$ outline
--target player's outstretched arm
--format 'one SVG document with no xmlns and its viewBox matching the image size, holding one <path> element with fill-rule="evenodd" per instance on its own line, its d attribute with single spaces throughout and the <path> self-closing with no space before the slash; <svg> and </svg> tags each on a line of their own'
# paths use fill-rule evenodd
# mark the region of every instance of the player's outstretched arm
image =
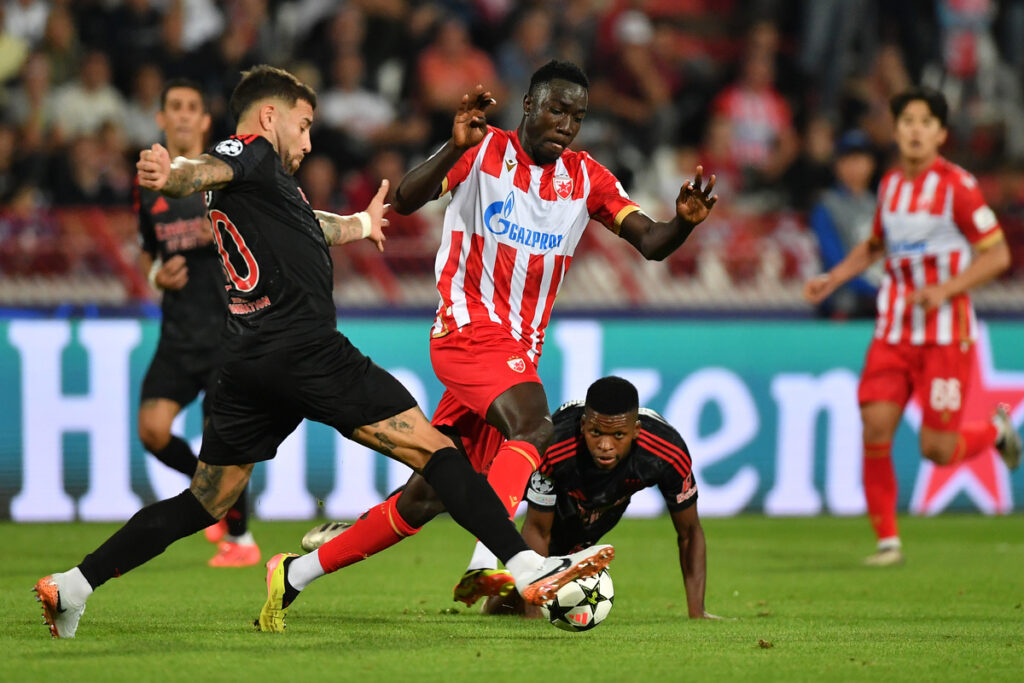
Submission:
<svg viewBox="0 0 1024 683">
<path fill-rule="evenodd" d="M 342 216 L 328 212 L 316 210 L 314 212 L 318 219 L 328 245 L 333 246 L 349 243 L 366 237 L 375 243 L 379 251 L 383 252 L 386 239 L 382 229 L 389 225 L 389 221 L 383 217 L 391 206 L 383 202 L 388 192 L 389 181 L 384 179 L 377 192 L 365 211 L 352 215 Z"/>
<path fill-rule="evenodd" d="M 704 533 L 698 517 L 696 503 L 687 508 L 672 513 L 671 517 L 677 533 L 680 567 L 683 574 L 688 610 L 690 618 L 719 618 L 706 612 L 704 603 L 706 582 L 706 546 Z"/>
<path fill-rule="evenodd" d="M 818 304 L 829 296 L 837 289 L 848 281 L 862 272 L 885 254 L 885 248 L 883 242 L 875 237 L 871 237 L 857 245 L 849 252 L 845 258 L 829 271 L 806 282 L 803 289 L 803 296 L 809 303 Z"/>
<path fill-rule="evenodd" d="M 147 150 L 143 150 L 137 163 L 137 172 L 140 186 L 173 197 L 182 197 L 198 192 L 222 188 L 234 178 L 234 171 L 227 163 L 208 155 L 202 155 L 197 159 L 178 157 L 171 162 L 167 149 L 157 143 Z"/>
<path fill-rule="evenodd" d="M 717 201 L 719 196 L 712 194 L 716 179 L 712 174 L 706 186 L 703 186 L 703 167 L 697 166 L 694 181 L 685 181 L 676 200 L 676 215 L 672 220 L 665 222 L 656 222 L 641 212 L 635 211 L 627 216 L 620 227 L 620 235 L 630 243 L 648 260 L 662 260 L 676 250 L 689 236 L 695 227 L 707 217 Z"/>
<path fill-rule="evenodd" d="M 439 151 L 407 173 L 400 182 L 395 194 L 394 207 L 399 214 L 408 215 L 439 196 L 442 183 L 446 175 L 465 152 L 482 141 L 487 132 L 486 110 L 496 103 L 490 91 L 485 91 L 482 85 L 477 85 L 473 92 L 463 95 L 453 122 L 452 136 Z"/>
</svg>

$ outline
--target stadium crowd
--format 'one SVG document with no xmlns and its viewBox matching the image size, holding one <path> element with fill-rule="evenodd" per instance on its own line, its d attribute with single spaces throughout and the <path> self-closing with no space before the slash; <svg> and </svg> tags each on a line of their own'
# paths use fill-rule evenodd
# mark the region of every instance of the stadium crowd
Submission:
<svg viewBox="0 0 1024 683">
<path fill-rule="evenodd" d="M 698 162 L 718 176 L 719 210 L 655 275 L 670 281 L 703 283 L 703 288 L 677 289 L 680 298 L 704 295 L 707 306 L 726 303 L 713 293 L 768 284 L 768 305 L 798 301 L 798 283 L 819 270 L 818 245 L 807 221 L 822 194 L 836 182 L 836 162 L 852 145 L 871 158 L 872 183 L 891 161 L 889 97 L 916 82 L 940 88 L 951 102 L 950 140 L 943 153 L 978 176 L 985 195 L 1002 222 L 1015 257 L 1009 282 L 1024 281 L 1024 43 L 1024 3 L 972 0 L 347 0 L 1 0 L 0 22 L 0 280 L 37 274 L 114 273 L 139 297 L 145 293 L 123 265 L 134 263 L 134 224 L 129 217 L 136 152 L 160 138 L 154 118 L 164 80 L 184 76 L 202 84 L 213 118 L 213 140 L 234 130 L 225 104 L 243 69 L 262 62 L 286 67 L 314 87 L 320 96 L 311 155 L 300 171 L 300 182 L 313 206 L 346 214 L 365 206 L 382 177 L 396 181 L 449 136 L 453 104 L 477 83 L 487 84 L 499 102 L 492 117 L 497 125 L 515 127 L 530 72 L 553 57 L 581 63 L 591 78 L 589 113 L 576 145 L 608 164 L 630 193 L 655 219 L 670 215 L 679 184 Z M 339 283 L 353 270 L 362 274 L 393 303 L 432 304 L 433 289 L 406 285 L 432 273 L 440 213 L 436 208 L 405 217 L 391 214 L 389 251 L 382 262 L 367 248 L 335 250 Z M 592 229 L 583 247 L 600 273 L 617 273 L 637 302 L 671 307 L 679 301 L 646 301 L 629 262 Z"/>
</svg>

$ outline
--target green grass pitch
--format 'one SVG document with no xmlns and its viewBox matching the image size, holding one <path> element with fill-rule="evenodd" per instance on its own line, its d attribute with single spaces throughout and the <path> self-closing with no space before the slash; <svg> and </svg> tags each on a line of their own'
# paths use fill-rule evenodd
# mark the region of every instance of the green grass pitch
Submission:
<svg viewBox="0 0 1024 683">
<path fill-rule="evenodd" d="M 611 570 L 616 589 L 616 604 L 606 623 L 585 634 L 564 633 L 542 622 L 510 617 L 485 617 L 450 601 L 450 591 L 471 550 L 471 538 L 446 518 L 435 521 L 416 537 L 376 557 L 314 583 L 290 609 L 287 634 L 257 634 L 250 625 L 264 599 L 264 569 L 208 569 L 212 548 L 200 534 L 180 542 L 154 561 L 104 586 L 91 599 L 75 640 L 50 640 L 30 589 L 39 576 L 72 566 L 117 527 L 109 524 L 40 525 L 0 523 L 3 553 L 0 681 L 290 681 L 334 680 L 487 681 L 867 680 L 1023 680 L 1024 667 L 1024 515 L 997 518 L 968 515 L 901 519 L 908 564 L 892 569 L 863 569 L 858 563 L 873 547 L 865 519 L 769 519 L 752 516 L 704 521 L 709 550 L 708 607 L 727 621 L 688 621 L 670 520 L 625 520 L 606 539 L 618 548 Z M 273 551 L 294 550 L 310 523 L 253 523 L 266 559 Z"/>
</svg>

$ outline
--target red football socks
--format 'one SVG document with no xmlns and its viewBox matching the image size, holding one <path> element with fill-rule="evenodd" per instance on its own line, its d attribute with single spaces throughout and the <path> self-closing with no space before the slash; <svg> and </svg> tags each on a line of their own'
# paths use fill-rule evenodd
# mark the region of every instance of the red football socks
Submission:
<svg viewBox="0 0 1024 683">
<path fill-rule="evenodd" d="M 510 518 L 514 515 L 532 473 L 539 466 L 540 458 L 535 447 L 524 441 L 506 441 L 501 446 L 492 463 L 486 479 L 508 511 Z"/>
<path fill-rule="evenodd" d="M 869 517 L 878 539 L 888 538 L 898 536 L 896 520 L 897 483 L 891 458 L 891 442 L 877 444 L 864 444 L 863 483 Z"/>
<path fill-rule="evenodd" d="M 318 558 L 325 573 L 330 573 L 365 559 L 420 531 L 405 522 L 397 511 L 396 502 L 402 492 L 398 492 L 382 503 L 372 508 L 357 520 L 354 525 L 318 549 Z"/>
<path fill-rule="evenodd" d="M 956 465 L 978 456 L 994 446 L 998 433 L 996 426 L 992 422 L 976 421 L 963 426 L 960 431 L 958 441 L 949 465 Z"/>
</svg>

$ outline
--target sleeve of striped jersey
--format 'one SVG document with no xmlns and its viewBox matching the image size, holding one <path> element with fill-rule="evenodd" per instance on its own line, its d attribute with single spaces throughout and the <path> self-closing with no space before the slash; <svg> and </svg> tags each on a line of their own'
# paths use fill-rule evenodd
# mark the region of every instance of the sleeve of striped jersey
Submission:
<svg viewBox="0 0 1024 683">
<path fill-rule="evenodd" d="M 587 209 L 590 216 L 604 225 L 615 234 L 619 234 L 621 223 L 630 213 L 639 210 L 639 206 L 630 199 L 618 180 L 608 169 L 594 160 L 588 155 L 582 154 L 582 161 L 586 166 L 590 182 L 590 190 L 587 200 Z"/>
<path fill-rule="evenodd" d="M 478 155 L 483 144 L 483 141 L 464 153 L 448 172 L 443 180 L 439 196 L 443 195 L 447 192 L 452 191 L 467 178 L 474 162 Z"/>
<path fill-rule="evenodd" d="M 963 174 L 953 184 L 953 218 L 956 225 L 968 240 L 977 248 L 984 248 L 1002 239 L 1002 231 L 996 215 L 986 203 L 975 179 L 968 174 Z"/>
<path fill-rule="evenodd" d="M 883 198 L 883 188 L 885 184 L 883 181 L 879 186 L 872 226 L 871 238 L 876 242 L 884 243 L 884 231 L 881 218 Z"/>
<path fill-rule="evenodd" d="M 273 151 L 273 147 L 269 141 L 261 136 L 253 135 L 233 136 L 217 144 L 208 154 L 213 157 L 225 162 L 232 168 L 234 175 L 230 185 L 245 181 L 260 181 L 257 175 L 262 163 L 269 152 Z M 232 142 L 242 143 L 240 147 Z M 273 175 L 269 180 L 273 183 Z"/>
<path fill-rule="evenodd" d="M 158 254 L 157 250 L 158 248 L 153 222 L 148 210 L 142 206 L 142 200 L 141 189 L 136 175 L 133 184 L 133 202 L 138 218 L 140 248 L 152 257 L 156 258 Z"/>
</svg>

